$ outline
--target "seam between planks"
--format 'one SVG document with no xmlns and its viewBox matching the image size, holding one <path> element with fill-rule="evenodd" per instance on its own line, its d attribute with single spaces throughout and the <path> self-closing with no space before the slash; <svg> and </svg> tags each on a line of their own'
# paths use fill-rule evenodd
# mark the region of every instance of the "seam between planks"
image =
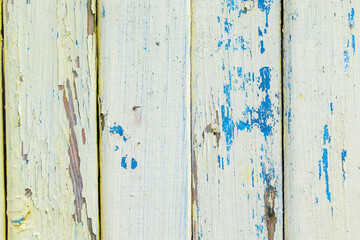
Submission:
<svg viewBox="0 0 360 240">
<path fill-rule="evenodd" d="M 0 7 L 1 29 L 1 50 L 2 56 L 0 56 L 1 58 L 1 70 L 2 84 L 1 82 L 2 90 L 1 95 L 2 101 L 2 106 L 1 112 L 2 110 L 2 130 L 3 135 L 2 137 L 3 143 L 2 148 L 3 146 L 3 154 L 2 158 L 3 164 L 3 176 L 4 176 L 2 189 L 3 187 L 4 189 L 4 202 L 1 204 L 4 204 L 4 216 L 1 216 L 4 218 L 5 224 L 5 239 L 8 239 L 8 228 L 7 207 L 7 203 L 6 199 L 7 193 L 7 186 L 6 179 L 7 181 L 6 160 L 7 153 L 6 146 L 6 123 L 5 94 L 5 57 L 4 36 L 4 5 L 2 1 L 3 0 L 0 0 Z"/>
<path fill-rule="evenodd" d="M 100 48 L 99 43 L 100 39 L 99 34 L 99 18 L 98 14 L 100 10 L 100 6 L 99 0 L 94 0 L 95 2 L 95 7 L 96 11 L 95 18 L 95 37 L 96 35 L 95 42 L 95 61 L 96 81 L 95 79 L 96 85 L 96 117 L 97 125 L 96 123 L 97 129 L 97 151 L 98 173 L 98 224 L 98 239 L 100 240 L 102 239 L 101 230 L 102 225 L 101 218 L 101 118 L 100 114 L 101 112 L 100 108 L 101 104 L 100 99 L 100 90 L 99 85 L 100 81 L 99 68 L 99 60 Z"/>
<path fill-rule="evenodd" d="M 283 236 L 283 240 L 284 240 L 286 239 L 285 234 L 285 140 L 284 142 L 285 138 L 284 136 L 285 132 L 285 113 L 284 108 L 285 110 L 284 101 L 284 55 L 284 20 L 284 0 L 281 0 L 280 5 L 281 3 L 280 16 L 280 40 L 281 50 L 280 69 L 281 73 L 280 77 L 281 91 L 281 145 L 282 151 L 281 149 L 282 165 L 282 200 L 283 204 L 282 206 L 283 210 L 282 219 L 283 224 L 282 228 Z"/>
<path fill-rule="evenodd" d="M 197 194 L 195 194 L 197 190 L 196 175 L 196 170 L 197 170 L 193 142 L 193 109 L 192 105 L 193 101 L 193 4 L 194 0 L 191 0 L 190 3 L 190 55 L 189 53 L 190 61 L 190 140 L 191 162 L 190 166 L 191 168 L 191 183 L 190 181 L 191 187 L 191 202 L 190 200 L 191 208 L 191 239 L 193 240 L 194 238 L 194 211 L 195 211 L 193 202 L 196 201 Z"/>
</svg>

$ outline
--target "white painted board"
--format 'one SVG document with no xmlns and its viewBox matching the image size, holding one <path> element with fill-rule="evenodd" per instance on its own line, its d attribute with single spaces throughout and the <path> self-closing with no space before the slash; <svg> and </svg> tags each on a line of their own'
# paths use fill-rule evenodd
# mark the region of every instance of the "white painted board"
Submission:
<svg viewBox="0 0 360 240">
<path fill-rule="evenodd" d="M 191 239 L 190 186 L 190 68 L 190 1 L 184 0 L 174 1 L 158 0 L 154 1 L 138 0 L 100 0 L 98 4 L 99 20 L 99 76 L 100 88 L 99 101 L 100 105 L 101 151 L 101 225 L 103 239 Z"/>
<path fill-rule="evenodd" d="M 359 43 L 360 23 L 360 1 L 308 0 L 285 0 L 284 31 L 285 67 L 284 71 L 285 113 L 285 231 L 287 239 L 357 239 L 360 234 L 359 222 L 360 218 L 360 207 L 358 203 L 360 196 L 359 182 L 360 178 L 360 131 L 359 98 L 360 56 L 358 47 Z"/>
<path fill-rule="evenodd" d="M 198 0 L 192 2 L 192 66 L 192 136 L 193 152 L 192 175 L 193 200 L 192 205 L 194 239 L 283 239 L 282 187 L 281 98 L 281 8 L 279 0 L 233 1 Z"/>
</svg>

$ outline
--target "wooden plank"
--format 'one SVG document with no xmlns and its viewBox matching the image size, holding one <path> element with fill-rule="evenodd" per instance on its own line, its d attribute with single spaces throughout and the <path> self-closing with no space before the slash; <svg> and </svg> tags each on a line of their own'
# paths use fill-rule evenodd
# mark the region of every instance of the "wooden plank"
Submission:
<svg viewBox="0 0 360 240">
<path fill-rule="evenodd" d="M 173 1 L 160 0 L 156 1 L 138 0 L 100 0 L 98 5 L 101 16 L 99 20 L 99 67 L 101 123 L 101 203 L 102 235 L 104 239 L 190 239 L 191 234 L 190 207 L 190 99 L 190 64 L 189 60 L 190 42 L 190 1 L 185 0 Z"/>
<path fill-rule="evenodd" d="M 96 78 L 94 20 L 95 3 L 83 0 L 35 1 L 5 0 L 4 5 L 5 49 L 6 132 L 7 146 L 7 193 L 8 233 L 9 239 L 96 239 L 98 235 L 98 201 L 96 99 Z"/>
<path fill-rule="evenodd" d="M 0 239 L 5 239 L 6 232 L 6 228 L 5 199 L 5 191 L 4 160 L 4 148 L 3 135 L 4 137 L 3 130 L 3 102 L 2 95 L 3 97 L 2 80 L 2 61 L 0 61 L 0 83 L 1 81 L 0 91 L 1 95 L 0 100 L 0 108 L 1 106 L 0 115 L 1 122 L 0 125 Z M 0 36 L 0 59 L 4 58 L 3 57 L 3 50 L 2 48 L 3 44 L 2 33 Z M 0 31 L 2 31 L 2 14 L 0 11 Z M 0 6 L 2 6 L 2 1 L 0 0 Z"/>
<path fill-rule="evenodd" d="M 285 0 L 285 71 L 285 123 L 285 157 L 286 161 L 285 170 L 285 213 L 286 235 L 287 239 L 356 239 L 360 234 L 360 228 L 358 227 L 360 207 L 358 203 L 360 192 L 358 185 L 360 180 L 359 161 L 360 156 L 359 99 L 360 54 L 358 48 L 360 28 L 359 20 L 360 2 L 356 1 L 350 1 L 320 0 L 316 1 L 304 0 Z"/>
<path fill-rule="evenodd" d="M 193 156 L 192 176 L 193 180 L 193 225 L 194 239 L 282 239 L 282 178 L 281 139 L 281 35 L 280 0 L 239 1 L 193 0 L 192 15 L 192 96 Z"/>
</svg>

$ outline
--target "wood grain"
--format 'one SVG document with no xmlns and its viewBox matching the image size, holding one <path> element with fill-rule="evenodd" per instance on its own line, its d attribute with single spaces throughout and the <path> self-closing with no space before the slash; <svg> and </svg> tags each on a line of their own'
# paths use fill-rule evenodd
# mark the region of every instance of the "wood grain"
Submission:
<svg viewBox="0 0 360 240">
<path fill-rule="evenodd" d="M 231 1 L 199 0 L 192 3 L 192 126 L 193 161 L 192 165 L 193 195 L 193 227 L 194 239 L 282 239 L 282 205 L 281 112 L 281 32 L 280 1 L 275 0 L 243 1 Z"/>
<path fill-rule="evenodd" d="M 5 50 L 6 133 L 7 147 L 7 195 L 8 233 L 9 239 L 98 239 L 98 183 L 96 106 L 95 27 L 94 23 L 95 3 L 84 0 L 33 1 L 8 0 L 4 1 Z"/>
<path fill-rule="evenodd" d="M 187 0 L 172 1 L 160 0 L 151 1 L 143 0 L 100 0 L 98 4 L 99 20 L 99 58 L 101 150 L 101 205 L 102 233 L 103 239 L 191 239 L 190 205 L 190 94 L 190 63 L 189 59 L 190 43 L 190 6 Z"/>
<path fill-rule="evenodd" d="M 360 1 L 349 1 L 321 0 L 317 1 L 303 0 L 286 0 L 284 20 L 285 66 L 285 129 L 285 213 L 286 239 L 356 239 L 360 234 L 358 223 L 360 219 L 360 207 L 358 203 L 360 196 L 360 190 L 358 186 L 360 178 L 360 160 L 359 96 L 360 56 L 358 47 L 360 26 L 359 18 L 360 8 Z"/>
</svg>

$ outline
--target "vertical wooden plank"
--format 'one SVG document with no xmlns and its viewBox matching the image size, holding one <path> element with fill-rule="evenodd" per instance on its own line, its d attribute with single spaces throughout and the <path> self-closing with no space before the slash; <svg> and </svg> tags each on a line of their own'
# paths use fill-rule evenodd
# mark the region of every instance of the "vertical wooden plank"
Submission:
<svg viewBox="0 0 360 240">
<path fill-rule="evenodd" d="M 359 163 L 360 153 L 360 133 L 359 96 L 360 56 L 358 47 L 360 28 L 359 16 L 360 10 L 360 1 L 350 1 L 322 0 L 317 1 L 303 0 L 285 0 L 285 83 L 286 97 L 285 102 L 286 108 L 285 157 L 286 161 L 285 170 L 286 239 L 356 239 L 360 234 L 359 222 L 360 218 L 360 207 L 358 203 L 360 195 L 359 183 L 360 179 Z"/>
<path fill-rule="evenodd" d="M 190 38 L 190 6 L 188 0 L 171 1 L 163 0 L 152 1 L 142 0 L 138 1 L 128 0 L 100 0 L 98 7 L 101 14 L 99 21 L 99 64 L 101 123 L 101 205 L 102 235 L 104 239 L 190 239 L 190 233 L 190 115 L 190 66 L 189 62 Z"/>
<path fill-rule="evenodd" d="M 98 205 L 97 150 L 95 45 L 94 22 L 95 2 L 80 0 L 37 1 L 29 0 L 5 0 L 4 5 L 5 47 L 5 68 L 7 161 L 7 178 L 8 233 L 9 239 L 98 239 Z"/>
<path fill-rule="evenodd" d="M 192 169 L 193 187 L 193 232 L 196 239 L 282 239 L 282 170 L 281 147 L 281 66 L 280 0 L 239 1 L 225 0 L 220 1 L 198 0 L 193 2 L 192 13 L 192 87 L 193 165 Z"/>
<path fill-rule="evenodd" d="M 4 163 L 5 159 L 4 155 L 3 128 L 3 102 L 2 75 L 3 71 L 2 73 L 3 45 L 3 41 L 2 34 L 0 34 L 0 80 L 1 84 L 0 89 L 1 96 L 0 97 L 0 117 L 1 121 L 0 126 L 0 239 L 4 239 L 5 240 L 6 231 L 5 198 L 5 180 Z M 0 33 L 2 30 L 2 11 L 0 11 Z M 2 6 L 2 1 L 0 0 L 0 6 Z"/>
</svg>

